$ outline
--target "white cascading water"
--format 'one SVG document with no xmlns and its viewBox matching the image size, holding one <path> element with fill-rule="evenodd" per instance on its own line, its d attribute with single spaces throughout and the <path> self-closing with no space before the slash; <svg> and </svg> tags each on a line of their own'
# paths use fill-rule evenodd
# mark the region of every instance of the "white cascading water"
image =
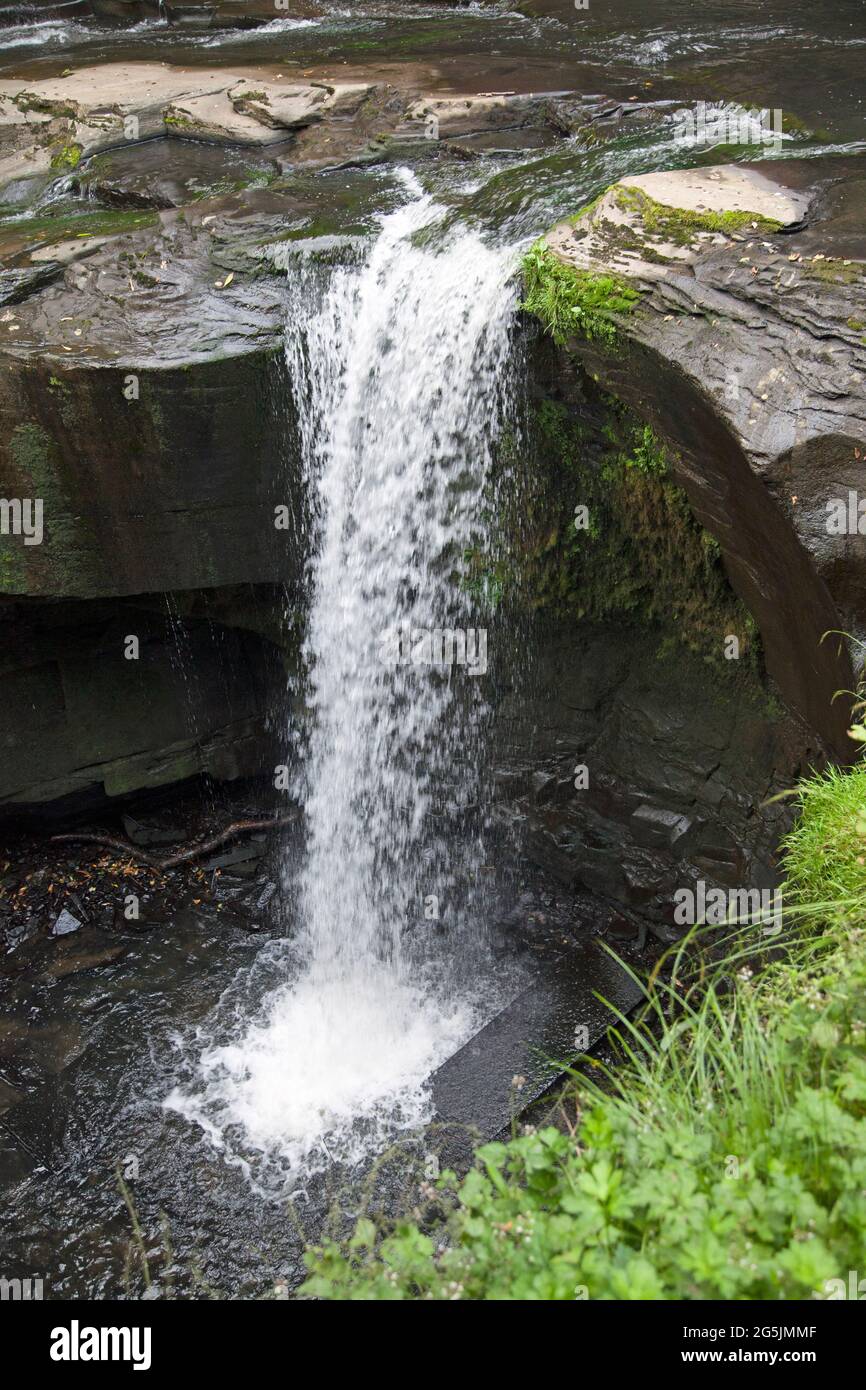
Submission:
<svg viewBox="0 0 866 1390">
<path fill-rule="evenodd" d="M 459 230 L 443 247 L 418 234 L 442 213 L 407 175 L 412 200 L 386 216 L 364 264 L 335 268 L 323 297 L 315 275 L 292 262 L 289 355 L 306 466 L 319 519 L 306 647 L 311 725 L 300 789 L 308 835 L 304 867 L 290 890 L 299 908 L 293 938 L 264 948 L 263 962 L 283 975 L 251 1018 L 241 990 L 228 1011 L 247 1015 L 228 1043 L 211 1027 L 193 1079 L 166 1102 L 200 1124 L 216 1144 L 260 1182 L 265 1171 L 293 1180 L 335 1158 L 351 1162 L 427 1117 L 426 1077 L 478 1027 L 486 1001 L 471 956 L 473 886 L 484 854 L 473 810 L 480 794 L 479 752 L 484 722 L 480 624 L 485 620 L 459 581 L 464 548 L 481 534 L 482 493 L 507 401 L 514 306 L 513 249 L 492 249 L 471 231 Z M 435 666 L 407 661 L 411 634 L 468 629 L 474 665 Z"/>
</svg>

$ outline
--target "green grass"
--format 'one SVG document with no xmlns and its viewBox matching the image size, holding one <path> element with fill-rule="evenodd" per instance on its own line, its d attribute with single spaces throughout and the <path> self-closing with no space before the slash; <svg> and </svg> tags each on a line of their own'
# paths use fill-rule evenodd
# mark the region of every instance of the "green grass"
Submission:
<svg viewBox="0 0 866 1390">
<path fill-rule="evenodd" d="M 866 924 L 866 765 L 859 764 L 849 771 L 834 767 L 803 782 L 797 791 L 802 816 L 786 840 L 787 897 L 794 904 L 808 906 L 811 913 L 827 911 L 835 920 L 843 919 Z"/>
<path fill-rule="evenodd" d="M 631 312 L 640 300 L 640 292 L 619 276 L 595 273 L 567 265 L 552 253 L 543 241 L 538 241 L 524 257 L 522 266 L 525 284 L 525 296 L 521 307 L 538 317 L 557 343 L 563 344 L 577 335 L 599 340 L 611 348 L 617 342 L 617 316 Z"/>
<path fill-rule="evenodd" d="M 793 906 L 782 934 L 768 942 L 754 926 L 731 929 L 723 948 L 697 928 L 648 982 L 645 1015 L 617 1026 L 618 1066 L 575 1069 L 563 1100 L 564 1123 L 478 1148 L 473 1169 L 462 1182 L 447 1173 L 410 1218 L 386 1229 L 362 1217 L 350 1242 L 309 1249 L 306 1295 L 327 1299 L 520 1300 L 629 1299 L 800 1299 L 837 1297 L 850 1271 L 866 1268 L 866 872 L 863 860 L 866 768 L 815 775 L 797 790 L 802 818 L 786 842 L 786 893 Z"/>
</svg>

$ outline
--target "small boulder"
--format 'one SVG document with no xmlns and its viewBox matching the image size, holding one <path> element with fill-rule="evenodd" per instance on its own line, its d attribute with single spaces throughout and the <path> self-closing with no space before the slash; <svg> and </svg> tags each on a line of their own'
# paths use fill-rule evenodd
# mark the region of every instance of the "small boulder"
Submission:
<svg viewBox="0 0 866 1390">
<path fill-rule="evenodd" d="M 81 929 L 82 925 L 81 921 L 64 908 L 57 917 L 51 929 L 51 936 L 64 936 L 69 935 Z"/>
</svg>

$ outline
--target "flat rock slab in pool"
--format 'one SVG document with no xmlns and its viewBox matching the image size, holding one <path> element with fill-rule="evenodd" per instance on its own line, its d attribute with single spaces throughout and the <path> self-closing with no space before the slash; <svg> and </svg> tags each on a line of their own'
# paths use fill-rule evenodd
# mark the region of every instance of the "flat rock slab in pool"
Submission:
<svg viewBox="0 0 866 1390">
<path fill-rule="evenodd" d="M 535 980 L 433 1075 L 433 1096 L 437 1123 L 479 1131 L 484 1139 L 491 1139 L 511 1123 L 512 1116 L 543 1094 L 577 1055 L 593 1047 L 616 1019 L 610 1007 L 620 1013 L 628 1013 L 644 998 L 644 991 L 617 961 L 592 944 L 540 967 Z M 521 1079 L 518 1090 L 513 1082 L 516 1077 Z"/>
</svg>

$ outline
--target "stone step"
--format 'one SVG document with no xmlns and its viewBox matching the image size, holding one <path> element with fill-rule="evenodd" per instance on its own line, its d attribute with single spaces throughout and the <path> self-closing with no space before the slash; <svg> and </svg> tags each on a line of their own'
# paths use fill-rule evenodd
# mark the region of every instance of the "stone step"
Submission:
<svg viewBox="0 0 866 1390">
<path fill-rule="evenodd" d="M 607 1004 L 622 1013 L 629 1013 L 645 996 L 623 967 L 592 942 L 538 968 L 536 977 L 513 1001 L 433 1074 L 432 1085 L 436 1124 L 455 1127 L 454 1139 L 445 1143 L 444 1156 L 451 1163 L 465 1146 L 465 1133 L 477 1131 L 485 1142 L 509 1127 L 513 1116 L 546 1092 L 578 1054 L 592 1048 L 616 1019 Z M 519 1088 L 514 1085 L 514 1077 L 523 1078 Z"/>
</svg>

